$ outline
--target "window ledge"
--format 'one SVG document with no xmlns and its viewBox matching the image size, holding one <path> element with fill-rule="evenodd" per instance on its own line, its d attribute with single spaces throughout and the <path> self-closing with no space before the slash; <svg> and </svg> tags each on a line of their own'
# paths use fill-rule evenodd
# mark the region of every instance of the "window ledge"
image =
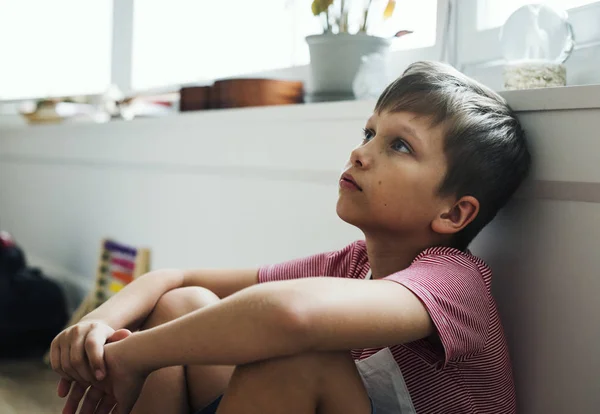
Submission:
<svg viewBox="0 0 600 414">
<path fill-rule="evenodd" d="M 277 106 L 212 110 L 178 114 L 161 118 L 142 118 L 131 121 L 114 121 L 110 123 L 130 124 L 133 129 L 135 124 L 150 122 L 160 122 L 161 119 L 168 123 L 179 122 L 183 123 L 194 122 L 200 119 L 204 121 L 251 122 L 266 122 L 278 120 L 337 120 L 364 119 L 373 109 L 375 105 L 374 99 L 365 101 L 350 101 Z M 585 85 L 564 87 L 509 91 L 499 92 L 509 103 L 516 112 L 586 109 L 600 108 L 600 85 Z M 76 122 L 63 124 L 31 127 L 19 116 L 19 122 L 15 122 L 14 116 L 0 116 L 0 129 L 49 128 L 86 128 L 102 125 L 98 124 Z"/>
<path fill-rule="evenodd" d="M 500 93 L 509 103 L 516 112 L 533 111 L 567 110 L 578 109 L 587 109 L 600 108 L 600 85 L 585 85 L 581 86 L 573 86 L 511 91 L 502 91 Z"/>
</svg>

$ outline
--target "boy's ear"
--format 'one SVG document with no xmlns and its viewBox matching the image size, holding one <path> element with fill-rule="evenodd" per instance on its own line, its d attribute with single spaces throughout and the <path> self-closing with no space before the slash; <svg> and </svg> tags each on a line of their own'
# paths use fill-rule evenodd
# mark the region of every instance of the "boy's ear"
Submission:
<svg viewBox="0 0 600 414">
<path fill-rule="evenodd" d="M 449 209 L 443 212 L 432 221 L 431 226 L 433 231 L 439 234 L 453 234 L 457 233 L 463 229 L 476 218 L 480 207 L 479 202 L 475 197 L 469 196 L 463 196 Z"/>
</svg>

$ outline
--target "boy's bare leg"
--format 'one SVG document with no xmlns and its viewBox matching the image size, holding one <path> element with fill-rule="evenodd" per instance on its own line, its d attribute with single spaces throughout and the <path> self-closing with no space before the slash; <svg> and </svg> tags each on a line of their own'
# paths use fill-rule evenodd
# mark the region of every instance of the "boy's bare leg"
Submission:
<svg viewBox="0 0 600 414">
<path fill-rule="evenodd" d="M 237 367 L 216 414 L 260 414 L 264 413 L 279 414 L 371 414 L 371 404 L 354 362 L 348 352 L 324 352 L 306 354 L 269 360 Z"/>
<path fill-rule="evenodd" d="M 142 392 L 131 414 L 161 413 L 161 414 L 193 412 L 208 405 L 224 392 L 235 367 L 223 366 L 189 366 L 185 368 L 180 366 L 163 368 L 152 373 L 145 382 Z M 211 292 L 202 288 L 188 287 L 173 290 L 163 295 L 141 329 L 148 329 L 170 321 L 194 311 L 202 307 L 218 302 L 219 298 Z"/>
</svg>

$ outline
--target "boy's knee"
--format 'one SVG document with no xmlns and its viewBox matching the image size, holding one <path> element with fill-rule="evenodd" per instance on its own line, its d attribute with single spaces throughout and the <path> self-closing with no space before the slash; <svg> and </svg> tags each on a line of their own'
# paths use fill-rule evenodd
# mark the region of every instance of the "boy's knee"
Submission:
<svg viewBox="0 0 600 414">
<path fill-rule="evenodd" d="M 331 351 L 327 352 L 309 352 L 289 357 L 289 362 L 300 367 L 307 367 L 313 370 L 324 368 L 330 368 L 350 363 L 354 364 L 349 351 Z"/>
<path fill-rule="evenodd" d="M 277 358 L 262 361 L 241 366 L 238 366 L 238 370 L 245 371 L 252 374 L 267 374 L 271 373 L 279 376 L 283 376 L 287 373 L 293 376 L 302 376 L 303 373 L 316 379 L 322 375 L 326 375 L 333 374 L 340 371 L 346 371 L 350 369 L 355 369 L 355 365 L 349 351 L 333 351 L 331 352 L 312 352 Z"/>
<path fill-rule="evenodd" d="M 201 287 L 184 287 L 171 290 L 163 295 L 158 301 L 152 313 L 153 324 L 160 323 L 164 323 L 182 316 L 209 305 L 214 304 L 219 302 L 219 297 L 209 290 Z"/>
</svg>

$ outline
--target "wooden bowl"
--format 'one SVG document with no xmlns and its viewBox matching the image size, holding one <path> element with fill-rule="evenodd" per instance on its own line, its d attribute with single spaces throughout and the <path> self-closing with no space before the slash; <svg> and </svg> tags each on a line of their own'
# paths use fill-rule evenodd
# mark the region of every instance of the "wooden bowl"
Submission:
<svg viewBox="0 0 600 414">
<path fill-rule="evenodd" d="M 303 83 L 298 81 L 289 81 L 266 79 L 229 79 L 216 81 L 211 90 L 211 102 L 213 107 L 226 108 L 249 107 L 254 106 L 281 105 L 302 103 L 304 94 Z"/>
<path fill-rule="evenodd" d="M 182 112 L 209 109 L 211 106 L 211 86 L 199 86 L 197 87 L 183 87 L 180 91 L 180 106 L 179 110 Z"/>
</svg>

